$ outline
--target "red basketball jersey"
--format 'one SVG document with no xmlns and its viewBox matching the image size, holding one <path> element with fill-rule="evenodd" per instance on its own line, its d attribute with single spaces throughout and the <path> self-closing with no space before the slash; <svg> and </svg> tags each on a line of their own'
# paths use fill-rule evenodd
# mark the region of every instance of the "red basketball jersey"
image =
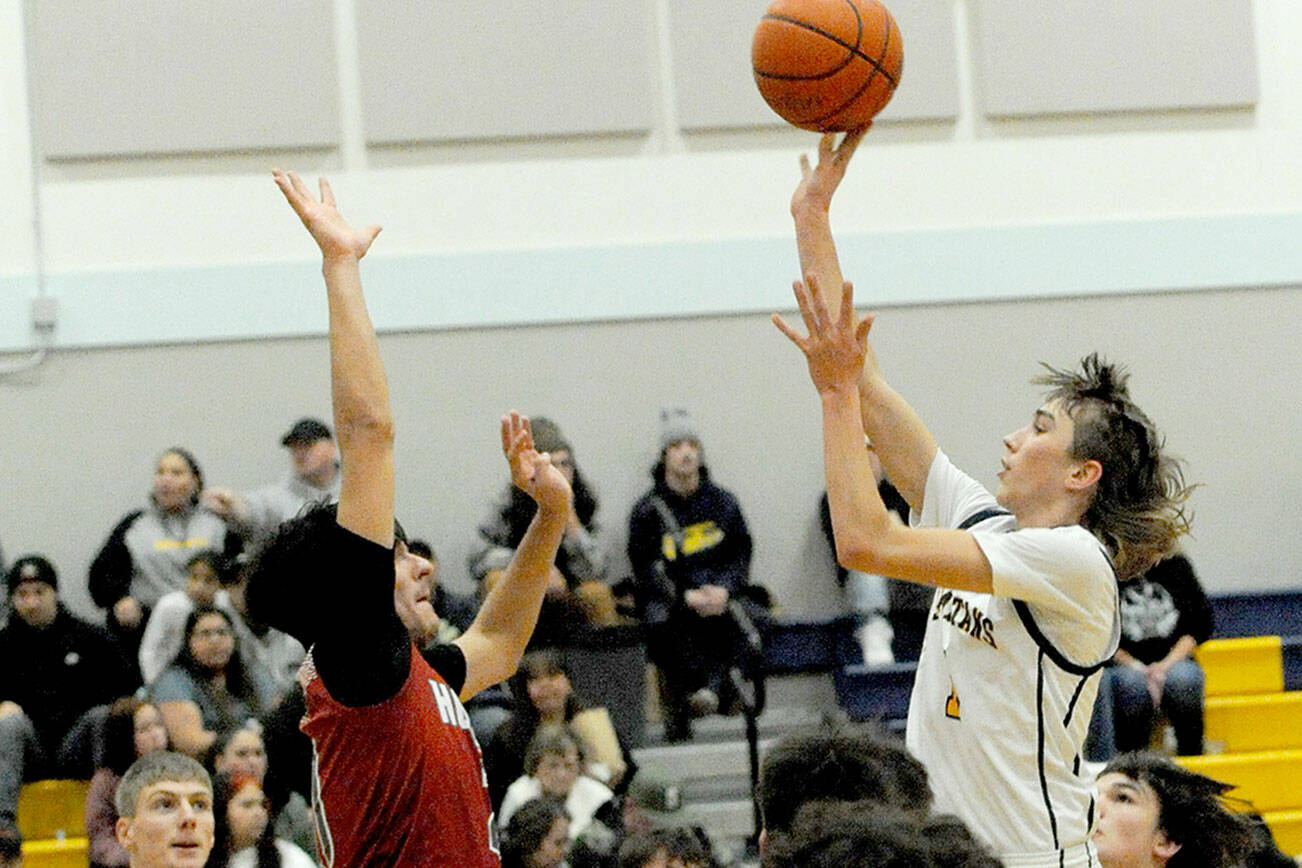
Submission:
<svg viewBox="0 0 1302 868">
<path fill-rule="evenodd" d="M 306 713 L 300 728 L 312 739 L 314 750 L 313 806 L 320 859 L 327 868 L 351 868 L 365 866 L 479 866 L 499 868 L 500 864 L 480 747 L 471 729 L 468 715 L 456 693 L 412 646 L 408 677 L 397 694 L 382 703 L 360 707 L 343 706 L 331 696 L 318 676 L 310 653 L 299 674 L 306 696 Z"/>
</svg>

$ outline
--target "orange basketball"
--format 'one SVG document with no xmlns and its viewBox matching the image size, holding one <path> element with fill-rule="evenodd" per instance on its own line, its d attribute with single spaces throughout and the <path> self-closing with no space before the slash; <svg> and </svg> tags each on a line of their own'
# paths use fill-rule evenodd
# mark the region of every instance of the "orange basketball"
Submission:
<svg viewBox="0 0 1302 868">
<path fill-rule="evenodd" d="M 903 53 L 900 32 L 889 10 L 877 0 L 774 0 L 755 30 L 752 45 L 752 63 L 755 80 L 764 99 L 780 116 L 797 127 L 822 132 L 849 130 L 864 126 L 890 101 L 902 72 Z"/>
</svg>

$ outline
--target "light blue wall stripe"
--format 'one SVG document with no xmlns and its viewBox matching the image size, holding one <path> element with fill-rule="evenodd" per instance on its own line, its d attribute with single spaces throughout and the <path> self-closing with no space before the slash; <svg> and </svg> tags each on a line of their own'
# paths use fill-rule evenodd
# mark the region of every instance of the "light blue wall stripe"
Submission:
<svg viewBox="0 0 1302 868">
<path fill-rule="evenodd" d="M 863 304 L 885 305 L 1302 284 L 1302 212 L 1263 215 L 876 233 L 842 237 L 838 242 L 847 276 L 858 281 Z M 760 312 L 791 307 L 789 280 L 798 274 L 793 239 L 782 238 L 385 258 L 378 250 L 363 267 L 371 310 L 379 330 L 399 330 Z M 57 340 L 60 346 L 131 345 L 324 333 L 326 323 L 316 262 L 47 275 L 47 289 L 61 304 Z M 21 349 L 30 345 L 29 300 L 36 284 L 29 276 L 0 277 L 0 349 Z"/>
</svg>

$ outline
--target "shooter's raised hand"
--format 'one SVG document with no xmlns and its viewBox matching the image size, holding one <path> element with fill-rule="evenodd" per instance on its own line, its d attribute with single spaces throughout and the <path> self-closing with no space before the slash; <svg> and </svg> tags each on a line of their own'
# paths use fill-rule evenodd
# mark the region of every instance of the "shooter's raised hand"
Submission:
<svg viewBox="0 0 1302 868">
<path fill-rule="evenodd" d="M 794 281 L 793 287 L 802 317 L 809 334 L 803 337 L 776 313 L 772 315 L 772 321 L 806 356 L 812 381 L 820 393 L 844 389 L 855 390 L 868 353 L 867 336 L 872 323 L 870 314 L 856 323 L 853 307 L 853 287 L 848 281 L 843 283 L 839 313 L 833 318 L 818 291 L 816 279 L 810 273 L 804 282 Z"/>
<path fill-rule="evenodd" d="M 843 179 L 850 160 L 863 137 L 870 127 L 870 125 L 845 133 L 838 146 L 835 133 L 826 133 L 820 138 L 817 166 L 811 166 L 808 155 L 801 153 L 800 158 L 801 180 L 792 196 L 791 207 L 792 215 L 798 220 L 808 211 L 825 214 L 828 210 L 834 193 Z"/>
<path fill-rule="evenodd" d="M 553 465 L 547 453 L 539 453 L 535 448 L 529 419 L 512 410 L 508 415 L 501 416 L 501 434 L 503 451 L 509 462 L 513 483 L 532 498 L 541 509 L 568 515 L 572 496 L 570 486 L 561 471 Z"/>
<path fill-rule="evenodd" d="M 297 173 L 275 169 L 272 174 L 275 182 L 317 243 L 326 259 L 350 258 L 361 260 L 382 228 L 378 225 L 372 225 L 358 231 L 345 221 L 338 211 L 333 193 L 325 177 L 319 178 L 320 198 L 319 202 Z"/>
</svg>

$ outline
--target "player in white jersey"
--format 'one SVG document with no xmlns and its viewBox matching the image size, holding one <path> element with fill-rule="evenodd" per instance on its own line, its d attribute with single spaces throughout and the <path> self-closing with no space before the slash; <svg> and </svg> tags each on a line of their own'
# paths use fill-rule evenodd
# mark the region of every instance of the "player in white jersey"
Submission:
<svg viewBox="0 0 1302 868">
<path fill-rule="evenodd" d="M 1090 355 L 1077 373 L 1052 370 L 1040 381 L 1051 390 L 1026 426 L 1005 437 L 999 489 L 994 495 L 952 466 L 911 406 L 886 384 L 867 339 L 872 317 L 856 320 L 849 284 L 842 284 L 827 209 L 863 131 L 847 134 L 839 147 L 825 135 L 815 168 L 802 157 L 803 178 L 791 203 L 805 278 L 795 289 L 809 336 L 803 337 L 775 315 L 774 322 L 805 354 L 822 403 L 827 484 L 838 558 L 846 568 L 937 586 L 910 706 L 907 746 L 927 766 L 939 810 L 956 813 L 1009 866 L 1085 866 L 1097 864 L 1088 841 L 1094 812 L 1093 782 L 1081 769 L 1081 753 L 1102 664 L 1115 652 L 1119 635 L 1116 577 L 1137 574 L 1167 551 L 1186 526 L 1180 505 L 1188 494 L 1176 465 L 1162 453 L 1160 438 L 1151 423 L 1127 396 L 1124 373 Z M 863 439 L 866 432 L 892 481 L 912 507 L 910 528 L 890 520 L 875 487 Z"/>
</svg>

